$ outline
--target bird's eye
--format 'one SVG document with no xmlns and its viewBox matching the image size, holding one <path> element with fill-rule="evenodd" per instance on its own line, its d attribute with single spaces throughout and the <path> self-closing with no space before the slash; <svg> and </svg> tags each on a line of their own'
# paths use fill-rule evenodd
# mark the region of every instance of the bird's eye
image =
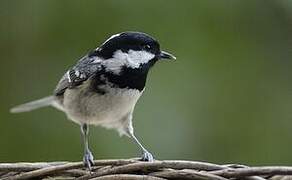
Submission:
<svg viewBox="0 0 292 180">
<path fill-rule="evenodd" d="M 147 50 L 151 50 L 151 46 L 149 44 L 145 44 L 147 45 L 144 45 L 144 49 Z"/>
</svg>

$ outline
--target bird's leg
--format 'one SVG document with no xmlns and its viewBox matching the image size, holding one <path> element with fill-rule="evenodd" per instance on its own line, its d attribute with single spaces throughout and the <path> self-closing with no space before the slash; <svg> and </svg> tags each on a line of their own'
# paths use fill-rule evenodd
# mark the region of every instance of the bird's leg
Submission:
<svg viewBox="0 0 292 180">
<path fill-rule="evenodd" d="M 91 170 L 92 165 L 93 167 L 94 161 L 93 163 L 94 158 L 90 150 L 89 151 L 88 138 L 89 128 L 87 124 L 82 124 L 81 126 L 81 130 L 83 138 L 84 148 L 84 154 L 83 161 L 85 166 L 90 170 Z"/>
<path fill-rule="evenodd" d="M 138 144 L 138 145 L 142 151 L 142 156 L 141 160 L 144 161 L 153 162 L 154 160 L 153 155 L 145 148 L 144 147 L 136 137 L 134 134 L 134 131 L 132 123 L 132 112 L 125 117 L 126 118 L 124 126 L 125 130 L 124 128 L 124 133 L 129 137 L 134 140 L 135 143 Z"/>
<path fill-rule="evenodd" d="M 142 156 L 141 160 L 144 161 L 153 162 L 154 160 L 153 155 L 148 151 L 144 148 L 144 147 L 135 136 L 133 132 L 133 131 L 129 133 L 130 136 L 141 149 L 142 151 Z"/>
</svg>

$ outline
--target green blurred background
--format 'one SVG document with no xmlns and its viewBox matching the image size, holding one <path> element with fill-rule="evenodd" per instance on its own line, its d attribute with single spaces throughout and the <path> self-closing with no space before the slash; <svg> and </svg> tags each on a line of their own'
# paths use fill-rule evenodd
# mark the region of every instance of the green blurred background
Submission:
<svg viewBox="0 0 292 180">
<path fill-rule="evenodd" d="M 9 114 L 9 108 L 15 105 L 39 98 L 50 94 L 63 73 L 87 52 L 98 46 L 111 35 L 123 31 L 132 30 L 146 32 L 159 39 L 162 47 L 177 56 L 177 62 L 161 62 L 153 68 L 148 78 L 147 89 L 138 103 L 134 116 L 134 124 L 137 135 L 157 159 L 182 159 L 207 161 L 217 163 L 240 163 L 252 165 L 292 165 L 292 70 L 292 0 L 218 0 L 179 1 L 153 0 L 144 1 L 126 0 L 122 1 L 112 0 L 97 1 L 57 0 L 37 0 L 15 1 L 2 0 L 0 4 L 0 76 L 1 80 L 0 99 L 0 162 L 33 161 L 55 161 L 59 160 L 78 161 L 82 159 L 82 150 L 79 126 L 67 120 L 63 113 L 51 108 L 46 108 L 24 114 Z M 125 137 L 120 138 L 115 131 L 92 127 L 90 134 L 90 143 L 96 159 L 138 157 L 140 151 L 133 142 Z"/>
</svg>

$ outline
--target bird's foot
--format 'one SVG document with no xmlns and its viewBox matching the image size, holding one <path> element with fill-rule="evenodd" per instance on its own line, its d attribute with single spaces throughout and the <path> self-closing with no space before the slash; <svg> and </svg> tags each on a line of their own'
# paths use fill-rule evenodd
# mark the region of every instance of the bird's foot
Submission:
<svg viewBox="0 0 292 180">
<path fill-rule="evenodd" d="M 150 152 L 146 151 L 144 151 L 141 159 L 142 161 L 153 162 L 154 160 L 153 156 Z"/>
<path fill-rule="evenodd" d="M 94 164 L 94 158 L 91 152 L 90 151 L 86 151 L 83 158 L 83 162 L 86 168 L 87 167 L 90 171 L 91 169 L 91 168 Z"/>
</svg>

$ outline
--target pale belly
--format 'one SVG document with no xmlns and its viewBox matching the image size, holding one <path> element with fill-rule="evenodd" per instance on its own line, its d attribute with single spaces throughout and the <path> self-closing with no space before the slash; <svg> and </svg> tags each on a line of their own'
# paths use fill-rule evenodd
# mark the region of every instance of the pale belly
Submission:
<svg viewBox="0 0 292 180">
<path fill-rule="evenodd" d="M 76 89 L 67 89 L 64 95 L 63 106 L 65 112 L 70 119 L 79 124 L 84 123 L 96 125 L 100 125 L 108 127 L 114 126 L 114 124 L 118 122 L 126 116 L 130 114 L 133 110 L 137 101 L 142 93 L 138 90 L 123 88 L 125 89 L 113 88 L 105 86 L 106 92 L 105 94 L 99 94 L 95 92 L 88 90 L 86 84 Z"/>
</svg>

